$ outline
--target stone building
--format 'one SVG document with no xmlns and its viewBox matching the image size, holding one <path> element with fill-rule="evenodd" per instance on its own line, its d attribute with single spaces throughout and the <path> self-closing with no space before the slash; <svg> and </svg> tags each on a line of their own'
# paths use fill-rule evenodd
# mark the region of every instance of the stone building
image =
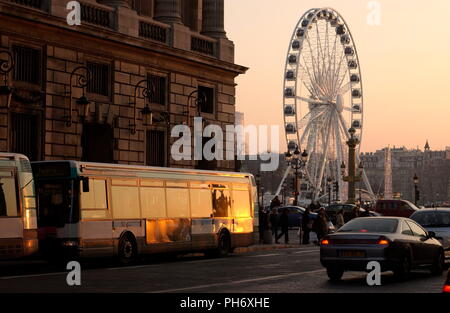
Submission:
<svg viewBox="0 0 450 313">
<path fill-rule="evenodd" d="M 6 74 L 4 85 L 0 90 L 0 151 L 21 152 L 33 160 L 67 159 L 128 164 L 142 164 L 158 166 L 234 169 L 234 161 L 207 162 L 190 160 L 175 161 L 170 153 L 172 143 L 179 138 L 171 138 L 171 130 L 174 125 L 185 124 L 192 126 L 193 117 L 200 115 L 208 123 L 223 126 L 235 123 L 235 77 L 244 73 L 248 68 L 234 64 L 234 43 L 227 38 L 224 26 L 224 0 L 81 0 L 81 25 L 69 26 L 67 16 L 72 10 L 66 10 L 67 0 L 0 0 L 0 62 L 6 67 L 9 53 L 14 61 L 14 68 Z M 88 76 L 87 86 L 83 87 L 83 76 Z M 4 78 L 0 71 L 1 85 Z M 145 89 L 150 93 L 144 98 Z"/>
<path fill-rule="evenodd" d="M 413 178 L 416 174 L 419 179 L 418 187 L 420 192 L 420 200 L 417 202 L 422 205 L 430 205 L 434 203 L 444 203 L 450 200 L 450 192 L 448 191 L 450 187 L 450 149 L 443 151 L 432 151 L 427 141 L 423 151 L 418 149 L 395 148 L 391 149 L 392 157 L 392 177 L 393 193 L 398 195 L 402 198 L 407 200 L 414 201 L 414 183 Z M 374 192 L 382 197 L 384 190 L 384 167 L 385 158 L 384 156 L 386 149 L 382 149 L 372 153 L 365 153 L 360 156 L 364 166 L 365 170 Z"/>
</svg>

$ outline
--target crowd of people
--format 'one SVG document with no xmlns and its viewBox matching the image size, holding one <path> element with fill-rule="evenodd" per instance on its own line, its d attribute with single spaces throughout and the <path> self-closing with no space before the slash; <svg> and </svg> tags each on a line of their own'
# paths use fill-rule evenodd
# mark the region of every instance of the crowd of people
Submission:
<svg viewBox="0 0 450 313">
<path fill-rule="evenodd" d="M 329 233 L 330 228 L 340 229 L 345 224 L 344 211 L 342 209 L 336 213 L 336 225 L 332 225 L 324 207 L 317 201 L 313 201 L 305 210 L 305 211 L 302 215 L 299 233 L 299 243 L 305 245 L 310 244 L 310 233 L 315 232 L 319 243 L 323 237 Z M 268 211 L 261 208 L 259 212 L 259 221 L 260 243 L 264 243 L 264 233 L 269 231 L 277 244 L 284 235 L 284 241 L 287 245 L 289 242 L 289 222 L 288 209 L 284 208 L 280 212 L 281 202 L 276 195 L 272 200 Z M 355 207 L 352 212 L 350 218 L 369 216 L 369 210 L 367 209 L 361 212 L 359 207 Z M 317 213 L 317 215 L 314 219 L 311 213 Z"/>
</svg>

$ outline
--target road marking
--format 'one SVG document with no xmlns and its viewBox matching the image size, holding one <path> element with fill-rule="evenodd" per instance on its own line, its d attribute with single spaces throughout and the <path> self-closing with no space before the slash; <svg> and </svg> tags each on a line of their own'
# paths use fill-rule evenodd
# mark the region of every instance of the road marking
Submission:
<svg viewBox="0 0 450 313">
<path fill-rule="evenodd" d="M 246 256 L 249 257 L 254 257 L 252 258 L 259 257 L 263 257 L 276 256 L 283 255 L 278 253 L 274 253 L 272 254 L 266 254 L 258 255 Z"/>
<path fill-rule="evenodd" d="M 301 275 L 317 273 L 321 272 L 325 272 L 324 269 L 309 271 L 306 272 L 294 273 L 278 275 L 244 280 L 221 283 L 202 285 L 182 288 L 151 291 L 146 293 L 170 293 L 174 292 L 191 290 L 208 288 L 221 286 L 241 284 L 245 283 L 261 281 L 277 279 L 281 278 L 285 278 L 293 276 L 301 276 Z"/>
<path fill-rule="evenodd" d="M 316 250 L 318 249 L 314 250 L 305 250 L 301 251 L 293 252 L 293 254 L 299 254 L 313 252 L 320 252 L 320 250 Z"/>
<path fill-rule="evenodd" d="M 48 273 L 40 274 L 22 275 L 12 276 L 0 277 L 1 280 L 15 279 L 18 278 L 28 278 L 32 277 L 47 276 L 60 275 L 67 274 L 67 272 L 56 272 L 54 273 Z"/>
</svg>

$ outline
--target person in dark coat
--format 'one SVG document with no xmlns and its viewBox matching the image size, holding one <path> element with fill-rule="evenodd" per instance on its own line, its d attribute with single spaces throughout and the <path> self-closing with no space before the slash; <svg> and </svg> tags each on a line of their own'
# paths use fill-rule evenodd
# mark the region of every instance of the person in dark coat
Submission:
<svg viewBox="0 0 450 313">
<path fill-rule="evenodd" d="M 302 221 L 302 229 L 303 233 L 302 240 L 302 244 L 305 245 L 309 244 L 311 227 L 311 219 L 309 215 L 310 213 L 310 209 L 308 208 L 307 207 L 304 213 L 303 212 Z"/>
<path fill-rule="evenodd" d="M 313 228 L 317 235 L 317 237 L 320 244 L 321 239 L 327 234 L 328 234 L 328 220 L 325 211 L 324 207 L 320 208 L 320 209 L 316 219 L 315 219 Z"/>
<path fill-rule="evenodd" d="M 274 235 L 275 240 L 277 239 L 278 231 L 278 213 L 276 208 L 273 208 L 271 212 L 269 217 L 270 225 L 272 232 L 273 237 Z"/>
<path fill-rule="evenodd" d="M 288 236 L 289 229 L 289 225 L 288 210 L 286 209 L 284 209 L 279 219 L 279 225 L 281 229 L 281 233 L 276 237 L 276 243 L 279 243 L 278 239 L 279 240 L 284 234 L 285 238 L 285 243 L 288 244 L 289 242 L 289 234 Z"/>
<path fill-rule="evenodd" d="M 272 199 L 272 200 L 270 204 L 270 209 L 276 208 L 281 206 L 281 203 L 277 195 Z"/>
</svg>

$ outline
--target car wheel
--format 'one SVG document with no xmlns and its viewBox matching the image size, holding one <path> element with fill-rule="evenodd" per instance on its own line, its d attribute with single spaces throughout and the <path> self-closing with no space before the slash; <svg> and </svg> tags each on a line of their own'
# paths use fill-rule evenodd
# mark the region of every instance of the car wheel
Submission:
<svg viewBox="0 0 450 313">
<path fill-rule="evenodd" d="M 337 281 L 341 280 L 342 277 L 344 273 L 344 270 L 340 268 L 334 267 L 327 267 L 327 274 L 330 280 L 333 281 Z"/>
<path fill-rule="evenodd" d="M 118 254 L 119 258 L 119 262 L 123 265 L 128 265 L 132 264 L 136 261 L 137 255 L 137 246 L 135 242 L 130 235 L 124 235 L 120 240 L 118 248 L 119 249 Z"/>
<path fill-rule="evenodd" d="M 397 279 L 401 280 L 405 280 L 409 277 L 411 269 L 411 261 L 409 256 L 405 255 L 402 259 L 401 261 L 394 270 L 394 274 Z"/>
<path fill-rule="evenodd" d="M 445 260 L 444 253 L 441 251 L 439 251 L 435 260 L 432 266 L 431 267 L 431 273 L 434 275 L 442 275 L 444 268 L 445 264 Z"/>
</svg>

